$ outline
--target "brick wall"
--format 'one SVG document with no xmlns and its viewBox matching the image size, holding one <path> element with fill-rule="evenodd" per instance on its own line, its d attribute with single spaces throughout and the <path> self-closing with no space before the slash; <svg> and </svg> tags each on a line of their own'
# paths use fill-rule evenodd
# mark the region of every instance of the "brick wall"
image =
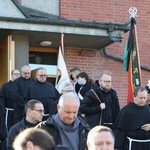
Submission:
<svg viewBox="0 0 150 150">
<path fill-rule="evenodd" d="M 140 60 L 142 65 L 149 67 L 150 65 L 150 35 L 150 1 L 148 0 L 114 0 L 110 1 L 106 0 L 60 0 L 60 16 L 68 19 L 75 20 L 91 21 L 104 22 L 109 22 L 122 24 L 127 23 L 130 16 L 128 12 L 129 8 L 135 6 L 138 10 L 138 17 L 136 18 L 137 24 L 138 37 L 139 45 Z M 96 50 L 84 49 L 90 51 L 95 51 L 97 56 L 93 57 L 80 56 L 80 51 L 83 49 L 77 48 L 71 48 L 65 47 L 65 59 L 68 71 L 72 68 L 77 66 L 88 73 L 90 77 L 94 80 L 98 79 L 99 72 L 102 70 L 110 70 L 113 74 L 113 88 L 117 91 L 121 107 L 126 104 L 127 90 L 127 73 L 123 71 L 122 63 L 107 57 L 103 54 L 102 50 Z M 126 34 L 122 42 L 113 44 L 107 47 L 107 51 L 113 55 L 120 57 L 123 57 L 123 53 L 125 42 L 129 34 Z M 150 72 L 142 70 L 142 85 L 146 85 L 148 80 L 150 77 Z"/>
</svg>

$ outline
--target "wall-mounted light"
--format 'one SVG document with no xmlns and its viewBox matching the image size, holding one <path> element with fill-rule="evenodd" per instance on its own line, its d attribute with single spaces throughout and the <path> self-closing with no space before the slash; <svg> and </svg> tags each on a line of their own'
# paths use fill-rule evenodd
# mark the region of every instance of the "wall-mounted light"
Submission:
<svg viewBox="0 0 150 150">
<path fill-rule="evenodd" d="M 39 43 L 41 44 L 39 45 L 44 46 L 49 46 L 53 43 L 49 41 L 43 41 Z"/>
</svg>

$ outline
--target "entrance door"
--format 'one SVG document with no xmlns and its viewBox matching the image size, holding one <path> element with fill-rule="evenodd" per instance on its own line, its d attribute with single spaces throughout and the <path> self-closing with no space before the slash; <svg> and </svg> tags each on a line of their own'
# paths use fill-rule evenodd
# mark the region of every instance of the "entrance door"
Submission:
<svg viewBox="0 0 150 150">
<path fill-rule="evenodd" d="M 15 58 L 14 53 L 14 41 L 12 41 L 12 36 L 8 36 L 7 38 L 0 43 L 0 66 L 1 70 L 0 73 L 0 87 L 5 83 L 9 81 L 11 78 L 11 74 L 12 68 L 13 70 L 15 65 L 14 62 L 15 59 L 14 56 Z"/>
</svg>

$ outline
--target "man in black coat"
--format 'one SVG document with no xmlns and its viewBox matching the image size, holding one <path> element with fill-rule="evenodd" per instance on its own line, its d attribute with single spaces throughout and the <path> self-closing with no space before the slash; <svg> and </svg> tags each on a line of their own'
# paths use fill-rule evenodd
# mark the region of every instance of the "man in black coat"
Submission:
<svg viewBox="0 0 150 150">
<path fill-rule="evenodd" d="M 31 68 L 27 65 L 26 65 L 22 67 L 21 72 L 21 77 L 20 77 L 14 81 L 13 85 L 14 89 L 15 96 L 14 105 L 14 123 L 16 123 L 20 121 L 20 119 L 21 121 L 24 115 L 24 106 L 25 104 L 24 99 L 24 95 L 26 90 L 31 83 L 35 82 L 36 81 L 32 78 L 31 77 Z"/>
<path fill-rule="evenodd" d="M 112 130 L 113 124 L 120 110 L 120 108 L 116 91 L 111 88 L 112 79 L 112 75 L 111 73 L 107 71 L 103 71 L 100 75 L 99 80 L 95 82 L 95 83 L 93 86 L 93 91 L 91 90 L 88 91 L 85 95 L 80 107 L 79 111 L 83 114 L 85 114 L 85 118 L 87 123 L 89 124 L 91 128 L 100 124 L 111 128 Z"/>
<path fill-rule="evenodd" d="M 29 101 L 31 99 L 37 99 L 41 101 L 44 107 L 45 113 L 43 120 L 46 120 L 49 116 L 50 111 L 51 109 L 56 110 L 56 108 L 53 108 L 55 106 L 56 107 L 56 105 L 54 105 L 55 101 L 57 101 L 59 99 L 60 95 L 59 93 L 54 86 L 50 83 L 46 81 L 47 76 L 47 72 L 45 68 L 40 68 L 37 70 L 36 77 L 37 81 L 29 86 L 26 91 L 24 96 L 25 100 L 25 101 Z"/>
<path fill-rule="evenodd" d="M 9 131 L 8 137 L 7 141 L 8 139 L 8 145 L 7 143 L 8 147 L 7 150 L 12 150 L 12 146 L 13 142 L 15 139 L 15 138 L 19 133 L 27 128 L 34 127 L 41 121 L 42 121 L 42 119 L 44 115 L 44 109 L 43 105 L 40 101 L 33 99 L 29 101 L 25 106 L 25 111 L 26 117 L 22 119 L 22 120 L 11 127 Z"/>
<path fill-rule="evenodd" d="M 147 91 L 144 87 L 138 86 L 140 87 L 135 88 L 134 93 L 134 98 L 133 102 L 129 103 L 129 104 L 122 108 L 114 124 L 114 132 L 116 141 L 115 142 L 115 148 L 116 148 L 120 150 L 149 150 L 150 148 L 150 107 L 146 106 L 147 96 Z"/>
<path fill-rule="evenodd" d="M 15 98 L 13 85 L 15 78 L 16 80 L 19 76 L 20 78 L 20 71 L 16 69 L 14 69 L 13 71 L 12 69 L 11 76 L 12 79 L 8 82 L 3 85 L 0 92 L 0 100 L 2 103 L 6 111 L 6 118 L 5 116 L 6 120 L 5 118 L 6 123 L 6 127 L 8 130 L 8 132 L 10 128 L 14 123 L 14 100 Z"/>
</svg>

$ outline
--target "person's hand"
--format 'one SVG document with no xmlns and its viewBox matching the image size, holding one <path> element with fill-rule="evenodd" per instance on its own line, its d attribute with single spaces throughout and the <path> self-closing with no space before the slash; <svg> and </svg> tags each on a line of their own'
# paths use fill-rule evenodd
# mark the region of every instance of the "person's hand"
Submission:
<svg viewBox="0 0 150 150">
<path fill-rule="evenodd" d="M 101 110 L 105 109 L 106 107 L 105 103 L 101 103 L 100 106 Z"/>
<path fill-rule="evenodd" d="M 144 124 L 141 128 L 146 131 L 150 131 L 150 124 Z"/>
</svg>

